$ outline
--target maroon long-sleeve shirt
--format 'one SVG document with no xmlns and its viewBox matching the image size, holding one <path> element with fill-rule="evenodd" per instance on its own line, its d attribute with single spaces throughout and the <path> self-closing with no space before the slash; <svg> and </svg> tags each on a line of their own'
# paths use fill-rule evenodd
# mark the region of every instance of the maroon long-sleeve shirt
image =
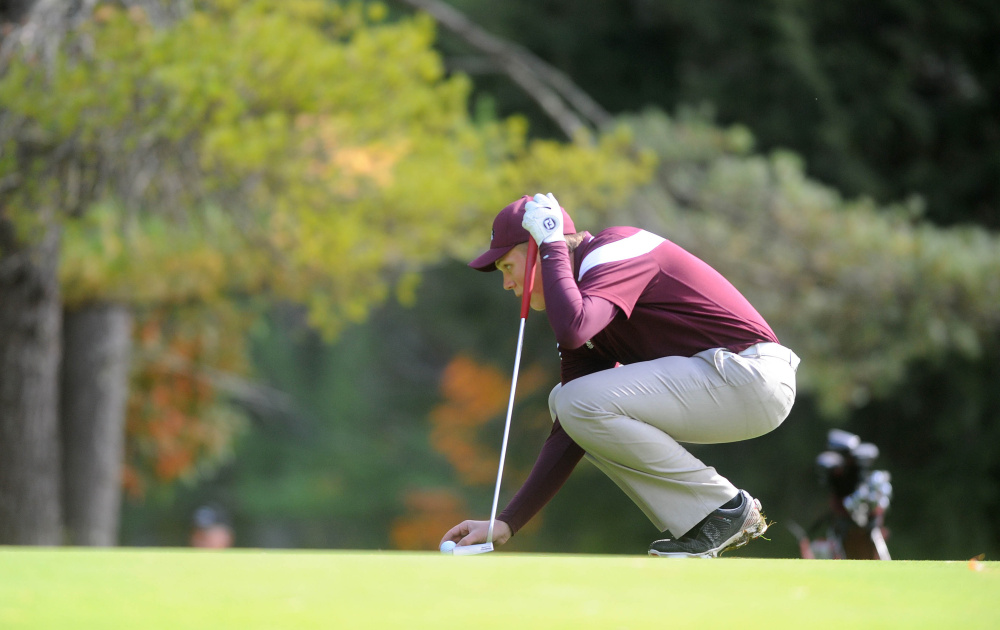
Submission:
<svg viewBox="0 0 1000 630">
<path fill-rule="evenodd" d="M 585 241 L 571 255 L 565 242 L 543 243 L 540 248 L 543 281 L 547 315 L 559 345 L 562 383 L 615 366 L 671 356 L 691 356 L 707 349 L 723 347 L 736 353 L 758 342 L 778 340 L 766 322 L 730 282 L 704 262 L 672 242 L 638 228 L 614 226 L 593 236 L 586 234 Z M 585 452 L 567 435 L 557 418 L 526 481 L 499 516 L 515 533 L 557 493 Z"/>
</svg>

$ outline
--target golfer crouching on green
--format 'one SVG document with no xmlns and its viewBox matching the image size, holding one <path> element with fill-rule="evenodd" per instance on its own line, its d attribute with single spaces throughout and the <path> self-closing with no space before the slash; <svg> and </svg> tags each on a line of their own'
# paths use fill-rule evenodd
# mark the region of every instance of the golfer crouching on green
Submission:
<svg viewBox="0 0 1000 630">
<path fill-rule="evenodd" d="M 759 501 L 691 454 L 683 445 L 735 442 L 767 434 L 783 422 L 795 401 L 798 356 L 780 343 L 771 328 L 737 289 L 709 265 L 669 240 L 635 227 L 610 227 L 595 234 L 577 232 L 569 215 L 551 194 L 526 196 L 506 206 L 494 219 L 490 249 L 468 264 L 481 272 L 501 271 L 504 288 L 521 297 L 529 234 L 539 244 L 531 309 L 546 312 L 557 341 L 561 363 L 561 381 L 548 396 L 553 425 L 527 480 L 495 521 L 493 544 L 504 544 L 554 496 L 583 456 L 609 476 L 665 535 L 648 546 L 650 555 L 669 557 L 714 557 L 762 535 L 768 527 Z M 461 546 L 486 543 L 489 521 L 466 520 L 443 536 Z"/>
</svg>

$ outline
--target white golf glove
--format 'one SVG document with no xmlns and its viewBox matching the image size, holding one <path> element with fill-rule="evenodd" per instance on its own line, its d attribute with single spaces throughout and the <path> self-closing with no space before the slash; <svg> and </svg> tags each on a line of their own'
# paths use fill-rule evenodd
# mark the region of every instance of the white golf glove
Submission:
<svg viewBox="0 0 1000 630">
<path fill-rule="evenodd" d="M 543 243 L 550 243 L 565 240 L 563 232 L 563 215 L 560 205 L 552 194 L 544 195 L 539 193 L 525 204 L 525 212 L 523 216 L 522 225 L 531 235 L 539 245 Z"/>
</svg>

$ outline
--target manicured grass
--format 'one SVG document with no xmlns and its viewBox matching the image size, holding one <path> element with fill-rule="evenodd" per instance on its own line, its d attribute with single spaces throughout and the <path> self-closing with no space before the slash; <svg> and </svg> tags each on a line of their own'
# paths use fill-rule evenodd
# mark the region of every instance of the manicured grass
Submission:
<svg viewBox="0 0 1000 630">
<path fill-rule="evenodd" d="M 866 628 L 1000 628 L 1000 563 L 815 561 L 726 558 L 715 560 L 669 560 L 635 556 L 540 555 L 503 552 L 471 557 L 452 557 L 435 553 L 137 549 L 116 550 L 0 548 L 0 629 L 171 629 L 210 628 L 214 630 L 418 628 L 506 629 L 727 628 L 835 628 L 839 630 Z"/>
</svg>

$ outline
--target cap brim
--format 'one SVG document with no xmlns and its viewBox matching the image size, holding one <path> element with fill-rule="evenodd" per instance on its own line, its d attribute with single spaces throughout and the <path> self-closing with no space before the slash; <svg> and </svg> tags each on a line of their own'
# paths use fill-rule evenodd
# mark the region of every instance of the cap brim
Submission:
<svg viewBox="0 0 1000 630">
<path fill-rule="evenodd" d="M 488 272 L 496 270 L 495 263 L 517 245 L 506 246 L 508 247 L 491 248 L 468 264 L 471 268 L 484 272 Z"/>
</svg>

